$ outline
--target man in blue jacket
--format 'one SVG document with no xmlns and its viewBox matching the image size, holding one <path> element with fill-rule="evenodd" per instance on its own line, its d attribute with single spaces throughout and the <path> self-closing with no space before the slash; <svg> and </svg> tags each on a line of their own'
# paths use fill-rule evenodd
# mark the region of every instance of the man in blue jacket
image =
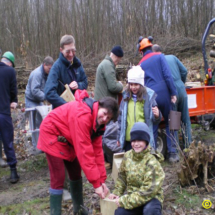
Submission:
<svg viewBox="0 0 215 215">
<path fill-rule="evenodd" d="M 75 56 L 76 51 L 75 44 L 75 40 L 73 36 L 71 35 L 65 35 L 61 38 L 60 43 L 60 52 L 59 57 L 55 63 L 53 65 L 51 69 L 45 86 L 45 96 L 48 101 L 53 105 L 53 108 L 55 108 L 62 105 L 66 103 L 66 101 L 62 98 L 59 96 L 64 92 L 65 88 L 63 85 L 68 84 L 73 93 L 78 89 L 87 89 L 88 83 L 83 67 L 80 60 Z"/>
<path fill-rule="evenodd" d="M 180 112 L 181 112 L 181 120 L 183 124 L 182 126 L 183 134 L 183 138 L 184 146 L 185 148 L 189 147 L 190 144 L 192 140 L 191 135 L 191 125 L 189 113 L 188 104 L 187 92 L 186 91 L 185 85 L 187 74 L 187 69 L 177 57 L 173 55 L 165 55 L 165 59 L 166 59 L 170 68 L 171 72 L 175 85 L 177 89 L 177 100 L 175 109 Z M 154 44 L 152 48 L 153 52 L 161 52 L 161 48 L 158 44 Z"/>
<path fill-rule="evenodd" d="M 157 93 L 156 101 L 165 121 L 168 153 L 168 157 L 170 162 L 175 162 L 179 161 L 179 159 L 174 138 L 170 133 L 169 126 L 168 117 L 169 113 L 172 108 L 172 104 L 170 103 L 175 103 L 177 99 L 176 96 L 177 92 L 172 78 L 170 69 L 166 60 L 163 54 L 159 53 L 153 53 L 151 48 L 152 46 L 152 38 L 141 38 L 138 44 L 139 46 L 138 48 L 143 57 L 139 63 L 139 64 L 145 72 L 145 85 L 149 88 L 153 89 Z M 154 138 L 156 143 L 158 131 L 158 125 L 154 124 L 153 128 L 154 132 Z"/>
<path fill-rule="evenodd" d="M 17 173 L 16 164 L 17 162 L 13 144 L 13 138 L 14 136 L 13 131 L 13 127 L 11 115 L 11 110 L 9 109 L 15 109 L 17 105 L 18 100 L 17 97 L 17 86 L 16 75 L 15 71 L 13 67 L 15 66 L 14 64 L 15 58 L 12 52 L 5 52 L 2 57 L 0 64 L 0 99 L 0 132 L 2 140 L 4 147 L 4 151 L 6 155 L 8 165 L 10 166 L 11 174 L 9 181 L 12 183 L 16 183 L 19 179 L 19 177 Z"/>
</svg>

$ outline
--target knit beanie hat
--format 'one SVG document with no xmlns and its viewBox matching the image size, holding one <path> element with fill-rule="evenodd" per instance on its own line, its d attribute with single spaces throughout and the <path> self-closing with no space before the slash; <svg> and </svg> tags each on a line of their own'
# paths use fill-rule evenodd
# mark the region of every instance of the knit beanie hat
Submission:
<svg viewBox="0 0 215 215">
<path fill-rule="evenodd" d="M 137 83 L 143 86 L 144 86 L 144 77 L 145 73 L 140 66 L 132 66 L 132 67 L 128 72 L 128 76 L 127 74 L 128 79 L 128 83 Z"/>
<path fill-rule="evenodd" d="M 130 140 L 131 142 L 137 140 L 142 140 L 147 142 L 148 144 L 150 141 L 150 133 L 149 128 L 145 123 L 141 122 L 136 122 L 133 126 L 130 132 Z"/>
<path fill-rule="evenodd" d="M 118 57 L 123 57 L 124 54 L 122 49 L 121 46 L 114 46 L 111 51 L 112 53 Z"/>
</svg>

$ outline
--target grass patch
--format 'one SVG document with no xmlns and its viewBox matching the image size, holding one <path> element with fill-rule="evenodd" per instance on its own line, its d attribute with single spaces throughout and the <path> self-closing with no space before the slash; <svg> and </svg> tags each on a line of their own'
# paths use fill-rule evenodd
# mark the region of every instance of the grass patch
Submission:
<svg viewBox="0 0 215 215">
<path fill-rule="evenodd" d="M 7 166 L 7 168 L 1 168 L 0 173 L 0 178 L 6 175 L 7 175 L 9 179 L 10 175 L 10 170 Z"/>
<path fill-rule="evenodd" d="M 5 206 L 0 206 L 0 214 L 16 215 L 19 214 L 29 214 L 33 215 L 44 214 L 48 214 L 49 212 L 49 197 L 45 197 L 47 198 L 39 198 L 21 203 L 20 204 L 16 204 Z M 44 213 L 44 210 L 46 210 L 46 213 Z"/>
<path fill-rule="evenodd" d="M 171 166 L 170 162 L 166 160 L 165 159 L 162 163 L 161 161 L 161 165 L 163 168 L 166 167 Z"/>
<path fill-rule="evenodd" d="M 201 199 L 198 195 L 194 194 L 191 194 L 184 189 L 179 190 L 181 189 L 178 187 L 176 187 L 174 191 L 176 198 L 177 196 L 175 203 L 181 205 L 183 205 L 186 209 L 197 208 L 201 208 L 202 202 L 202 197 Z"/>
<path fill-rule="evenodd" d="M 39 154 L 39 155 L 31 157 L 29 158 L 31 159 L 20 164 L 18 168 L 20 168 L 24 169 L 29 172 L 34 171 L 38 171 L 45 167 L 47 167 L 47 162 L 45 154 Z"/>
</svg>

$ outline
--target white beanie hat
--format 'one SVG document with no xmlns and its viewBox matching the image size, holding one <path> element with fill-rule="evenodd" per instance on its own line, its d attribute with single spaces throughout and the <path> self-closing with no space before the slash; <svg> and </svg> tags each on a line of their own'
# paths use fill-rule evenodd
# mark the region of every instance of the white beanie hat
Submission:
<svg viewBox="0 0 215 215">
<path fill-rule="evenodd" d="M 144 86 L 144 77 L 145 73 L 140 66 L 132 66 L 132 67 L 128 72 L 128 76 L 127 74 L 128 79 L 128 83 L 136 83 L 141 85 Z"/>
</svg>

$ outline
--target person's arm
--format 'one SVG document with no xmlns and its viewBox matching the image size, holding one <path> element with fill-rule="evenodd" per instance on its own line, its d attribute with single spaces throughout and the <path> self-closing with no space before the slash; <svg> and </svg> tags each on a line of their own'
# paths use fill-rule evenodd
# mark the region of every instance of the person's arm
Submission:
<svg viewBox="0 0 215 215">
<path fill-rule="evenodd" d="M 83 66 L 82 65 L 78 68 L 80 71 L 80 81 L 77 82 L 78 86 L 78 89 L 84 90 L 82 89 L 87 89 L 88 85 L 88 82 L 87 77 L 84 70 Z"/>
<path fill-rule="evenodd" d="M 141 206 L 145 204 L 156 196 L 157 192 L 161 189 L 165 176 L 164 172 L 159 162 L 154 158 L 149 161 L 146 167 L 146 170 L 144 174 L 144 179 L 142 182 L 142 186 L 136 191 L 130 194 L 126 194 L 120 197 L 119 200 L 119 205 L 124 208 L 127 209 L 132 209 Z"/>
<path fill-rule="evenodd" d="M 12 75 L 10 81 L 10 103 L 18 103 L 17 92 L 17 85 L 16 74 L 15 70 L 13 70 Z"/>
<path fill-rule="evenodd" d="M 36 102 L 37 101 L 41 102 L 45 100 L 45 95 L 44 91 L 41 90 L 41 79 L 42 79 L 41 75 L 42 77 L 41 73 L 38 72 L 33 75 L 31 84 L 30 89 L 33 96 L 33 98 Z"/>
<path fill-rule="evenodd" d="M 162 115 L 157 105 L 157 103 L 155 99 L 153 99 L 152 104 L 152 117 L 151 115 L 153 123 L 155 124 L 159 124 L 162 118 Z M 155 117 L 153 109 L 154 108 L 157 107 L 159 112 L 159 116 L 157 117 Z"/>
<path fill-rule="evenodd" d="M 106 81 L 108 90 L 113 93 L 118 93 L 122 92 L 123 88 L 123 85 L 116 80 L 116 74 L 115 70 L 111 67 L 108 67 L 108 68 L 104 70 L 104 69 L 103 67 L 104 72 L 104 76 Z"/>
<path fill-rule="evenodd" d="M 175 96 L 177 95 L 177 91 L 175 86 L 174 83 L 171 73 L 169 66 L 163 54 L 160 55 L 162 71 L 164 79 L 171 95 L 171 96 Z"/>
<path fill-rule="evenodd" d="M 101 184 L 104 183 L 105 183 L 107 177 L 106 173 L 104 157 L 104 154 L 102 146 L 102 136 L 98 136 L 100 137 L 97 137 L 92 140 L 92 144 L 95 156 L 95 162 L 97 166 L 100 173 L 100 180 Z"/>
<path fill-rule="evenodd" d="M 55 107 L 61 106 L 62 105 L 66 103 L 66 101 L 58 95 L 57 91 L 59 83 L 59 78 L 60 68 L 57 67 L 59 66 L 53 65 L 49 73 L 47 81 L 45 85 L 45 90 L 44 88 L 45 95 L 45 99 L 49 102 Z"/>
<path fill-rule="evenodd" d="M 119 114 L 117 122 L 118 122 L 118 126 L 117 139 L 118 142 L 121 146 L 122 142 L 121 144 L 120 141 L 118 140 L 120 140 L 121 126 L 122 111 L 124 106 L 124 102 L 122 98 L 121 104 L 120 102 Z"/>
<path fill-rule="evenodd" d="M 125 170 L 126 154 L 125 155 L 123 159 L 119 169 L 118 176 L 115 186 L 115 188 L 112 193 L 117 196 L 122 196 L 124 193 L 126 189 L 127 183 Z"/>
<path fill-rule="evenodd" d="M 100 182 L 104 182 L 106 178 L 106 173 L 105 166 L 103 169 L 102 165 L 104 165 L 104 157 L 102 148 L 101 137 L 96 140 L 93 144 L 91 139 L 92 121 L 92 116 L 91 112 L 80 115 L 75 116 L 75 122 L 72 122 L 69 126 L 70 131 L 72 135 L 72 139 L 74 148 L 81 167 L 85 174 L 88 181 L 92 184 L 94 188 L 98 188 L 103 184 Z M 92 145 L 95 144 L 95 146 Z"/>
<path fill-rule="evenodd" d="M 187 69 L 186 68 L 178 58 L 176 58 L 176 60 L 180 73 L 181 79 L 183 82 L 184 84 L 186 81 L 187 73 Z"/>
</svg>

